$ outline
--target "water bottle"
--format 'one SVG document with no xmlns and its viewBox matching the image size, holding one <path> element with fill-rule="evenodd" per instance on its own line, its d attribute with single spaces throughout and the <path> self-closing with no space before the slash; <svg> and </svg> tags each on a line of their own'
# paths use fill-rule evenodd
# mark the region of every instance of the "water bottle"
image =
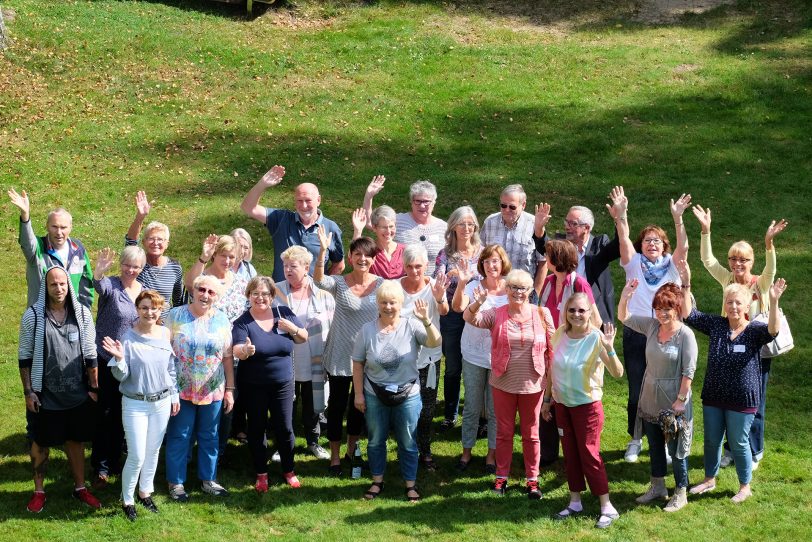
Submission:
<svg viewBox="0 0 812 542">
<path fill-rule="evenodd" d="M 356 443 L 356 446 L 352 462 L 351 479 L 360 479 L 362 472 L 362 457 L 360 443 Z"/>
</svg>

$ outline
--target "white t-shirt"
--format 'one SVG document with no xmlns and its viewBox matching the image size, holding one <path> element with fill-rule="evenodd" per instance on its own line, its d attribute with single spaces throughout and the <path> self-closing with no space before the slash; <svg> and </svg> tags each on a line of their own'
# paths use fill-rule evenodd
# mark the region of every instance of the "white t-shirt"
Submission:
<svg viewBox="0 0 812 542">
<path fill-rule="evenodd" d="M 679 274 L 673 261 L 670 263 L 668 269 L 662 279 L 655 285 L 649 285 L 644 278 L 641 262 L 642 254 L 636 253 L 627 265 L 623 266 L 625 271 L 627 280 L 636 278 L 638 281 L 638 286 L 628 305 L 628 310 L 631 315 L 649 317 L 654 317 L 652 305 L 653 298 L 658 289 L 663 285 L 669 282 L 681 285 Z"/>
<path fill-rule="evenodd" d="M 420 291 L 414 294 L 410 294 L 404 290 L 404 300 L 401 312 L 401 318 L 415 318 L 413 312 L 415 300 L 421 299 L 427 303 L 429 318 L 437 329 L 439 329 L 440 323 L 440 316 L 436 301 L 433 297 L 432 292 L 432 288 L 436 282 L 432 278 L 429 283 L 423 287 Z M 424 369 L 430 362 L 438 360 L 442 354 L 442 346 L 432 348 L 421 347 L 418 357 L 417 365 L 418 369 Z M 423 322 L 419 322 L 421 326 Z"/>
<path fill-rule="evenodd" d="M 464 360 L 474 365 L 488 369 L 491 367 L 491 330 L 478 328 L 466 322 L 461 337 L 461 350 Z M 497 308 L 507 304 L 508 300 L 507 294 L 498 296 L 489 295 L 483 304 L 479 309 L 480 312 L 491 308 Z M 476 287 L 480 286 L 480 281 L 471 281 L 466 285 L 465 293 L 473 303 L 473 293 Z"/>
</svg>

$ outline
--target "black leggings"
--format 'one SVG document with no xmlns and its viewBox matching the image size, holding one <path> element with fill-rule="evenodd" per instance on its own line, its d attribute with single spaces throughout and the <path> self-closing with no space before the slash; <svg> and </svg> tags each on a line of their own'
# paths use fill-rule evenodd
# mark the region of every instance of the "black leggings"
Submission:
<svg viewBox="0 0 812 542">
<path fill-rule="evenodd" d="M 268 412 L 271 416 L 271 428 L 274 434 L 275 444 L 280 455 L 283 473 L 293 472 L 294 468 L 294 449 L 295 441 L 292 416 L 293 412 L 294 381 L 281 383 L 272 383 L 261 385 L 241 385 L 240 390 L 247 416 L 247 427 L 248 445 L 251 452 L 256 474 L 263 474 L 268 472 L 267 450 L 264 441 L 265 431 L 268 424 Z"/>
<path fill-rule="evenodd" d="M 365 423 L 364 415 L 354 407 L 354 393 L 351 376 L 338 376 L 328 375 L 330 389 L 329 393 L 327 417 L 327 437 L 330 442 L 340 442 L 342 438 L 342 425 L 345 409 L 347 413 L 347 436 L 359 436 Z"/>
</svg>

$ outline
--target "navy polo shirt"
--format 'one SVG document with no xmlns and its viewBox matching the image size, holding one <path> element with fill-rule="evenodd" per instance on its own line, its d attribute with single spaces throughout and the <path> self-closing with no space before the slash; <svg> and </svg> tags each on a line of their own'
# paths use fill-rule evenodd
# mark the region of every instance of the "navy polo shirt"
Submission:
<svg viewBox="0 0 812 542">
<path fill-rule="evenodd" d="M 296 245 L 304 247 L 313 254 L 313 261 L 310 268 L 310 274 L 313 275 L 320 251 L 320 246 L 317 229 L 319 225 L 323 225 L 328 233 L 333 233 L 332 241 L 327 253 L 327 257 L 323 263 L 326 274 L 332 263 L 342 261 L 344 257 L 344 250 L 341 237 L 342 233 L 337 224 L 331 220 L 325 218 L 319 209 L 319 217 L 315 223 L 307 228 L 301 223 L 298 213 L 285 209 L 279 209 L 267 208 L 266 220 L 265 224 L 274 244 L 274 261 L 272 277 L 276 283 L 284 280 L 283 266 L 280 255 L 288 248 Z"/>
</svg>

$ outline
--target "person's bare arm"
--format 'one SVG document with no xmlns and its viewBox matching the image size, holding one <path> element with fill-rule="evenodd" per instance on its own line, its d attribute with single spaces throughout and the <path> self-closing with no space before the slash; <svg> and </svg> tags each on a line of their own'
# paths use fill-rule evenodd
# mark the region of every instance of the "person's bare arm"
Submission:
<svg viewBox="0 0 812 542">
<path fill-rule="evenodd" d="M 136 214 L 126 234 L 126 238 L 130 240 L 137 241 L 140 235 L 144 222 L 150 211 L 151 207 L 147 196 L 144 191 L 138 191 L 135 198 Z"/>
<path fill-rule="evenodd" d="M 267 213 L 267 209 L 263 206 L 259 205 L 259 201 L 264 192 L 269 188 L 280 184 L 285 174 L 285 168 L 279 165 L 275 165 L 258 180 L 245 197 L 241 204 L 241 208 L 244 214 L 264 224 L 266 223 Z"/>
<path fill-rule="evenodd" d="M 630 238 L 630 230 L 627 213 L 628 213 L 628 200 L 625 194 L 622 186 L 616 186 L 611 191 L 609 197 L 612 201 L 612 205 L 606 205 L 610 215 L 613 219 L 617 230 L 620 252 L 621 265 L 625 266 L 630 262 L 635 253 L 634 246 Z"/>
<path fill-rule="evenodd" d="M 184 279 L 184 283 L 187 291 L 192 292 L 194 280 L 203 273 L 206 264 L 210 261 L 216 247 L 218 236 L 215 234 L 210 234 L 203 243 L 202 251 L 200 256 L 186 273 Z"/>
<path fill-rule="evenodd" d="M 676 247 L 672 255 L 673 260 L 677 260 L 686 259 L 689 245 L 687 233 L 684 222 L 683 215 L 685 210 L 690 207 L 691 198 L 691 194 L 683 194 L 676 202 L 672 199 L 670 202 L 670 208 L 676 231 Z"/>
<path fill-rule="evenodd" d="M 373 207 L 373 198 L 384 188 L 385 176 L 381 175 L 376 175 L 369 184 L 366 190 L 362 207 L 366 214 L 366 226 L 370 228 L 373 226 L 370 221 Z"/>
</svg>

